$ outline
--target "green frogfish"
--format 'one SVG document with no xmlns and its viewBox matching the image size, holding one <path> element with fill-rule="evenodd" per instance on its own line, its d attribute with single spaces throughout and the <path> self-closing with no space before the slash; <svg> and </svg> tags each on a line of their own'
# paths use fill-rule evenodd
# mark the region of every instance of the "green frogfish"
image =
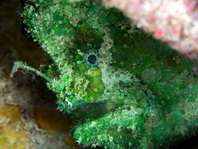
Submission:
<svg viewBox="0 0 198 149">
<path fill-rule="evenodd" d="M 149 35 L 138 28 L 118 10 L 114 9 L 106 9 L 100 0 L 28 0 L 22 14 L 24 24 L 26 24 L 28 33 L 30 33 L 34 40 L 39 43 L 45 52 L 50 56 L 51 60 L 42 70 L 42 72 L 19 61 L 14 64 L 13 73 L 20 69 L 24 69 L 28 71 L 32 71 L 46 79 L 47 87 L 57 95 L 57 102 L 59 110 L 71 116 L 75 123 L 71 132 L 78 143 L 88 146 L 95 147 L 99 146 L 108 149 L 121 149 L 144 148 L 149 149 L 170 147 L 171 145 L 196 133 L 198 126 L 198 79 L 192 74 L 193 63 L 185 59 L 161 42 L 156 40 Z"/>
</svg>

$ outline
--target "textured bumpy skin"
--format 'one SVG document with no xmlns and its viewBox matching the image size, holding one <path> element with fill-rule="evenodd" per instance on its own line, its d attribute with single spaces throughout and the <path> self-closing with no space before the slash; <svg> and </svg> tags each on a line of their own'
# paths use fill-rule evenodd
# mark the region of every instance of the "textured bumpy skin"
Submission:
<svg viewBox="0 0 198 149">
<path fill-rule="evenodd" d="M 91 1 L 91 0 L 71 2 L 67 0 L 33 0 L 27 3 L 23 13 L 24 23 L 28 26 L 27 30 L 51 57 L 52 63 L 48 65 L 43 74 L 37 71 L 38 74 L 46 78 L 47 82 L 48 88 L 56 93 L 58 98 L 59 110 L 66 112 L 77 120 L 77 124 L 73 130 L 73 134 L 79 143 L 93 146 L 100 146 L 112 149 L 135 148 L 156 148 L 169 146 L 172 143 L 196 132 L 198 121 L 198 83 L 197 78 L 194 78 L 191 72 L 192 68 L 192 64 L 175 53 L 163 44 L 153 39 L 148 35 L 139 30 L 119 12 L 111 9 L 107 10 L 101 6 L 100 1 Z M 24 65 L 23 63 L 17 62 L 15 66 L 35 71 L 34 69 Z M 90 62 L 90 55 L 96 59 Z"/>
</svg>

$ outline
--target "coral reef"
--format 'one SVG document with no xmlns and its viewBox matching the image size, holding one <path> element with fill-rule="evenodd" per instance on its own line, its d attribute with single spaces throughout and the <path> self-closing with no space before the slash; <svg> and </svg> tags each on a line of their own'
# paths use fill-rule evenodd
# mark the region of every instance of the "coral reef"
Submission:
<svg viewBox="0 0 198 149">
<path fill-rule="evenodd" d="M 40 47 L 31 40 L 26 37 L 22 29 L 22 20 L 20 14 L 22 10 L 19 0 L 11 0 L 7 1 L 3 0 L 0 3 L 0 53 L 0 149 L 47 149 L 80 148 L 75 142 L 70 133 L 71 120 L 66 116 L 56 110 L 57 106 L 55 102 L 56 99 L 54 95 L 46 89 L 45 82 L 37 77 L 26 73 L 26 75 L 18 73 L 12 80 L 9 76 L 13 66 L 14 61 L 19 60 L 23 60 L 36 68 L 48 58 Z"/>
<path fill-rule="evenodd" d="M 70 127 L 71 123 L 67 116 L 62 116 L 56 109 L 56 104 L 52 101 L 56 99 L 54 98 L 41 87 L 44 86 L 41 81 L 38 81 L 37 84 L 32 83 L 30 76 L 23 77 L 22 74 L 14 78 L 16 79 L 12 79 L 8 76 L 13 65 L 8 61 L 12 60 L 12 61 L 16 60 L 16 52 L 12 52 L 0 51 L 1 58 L 0 71 L 0 130 L 1 134 L 0 141 L 0 147 L 4 149 L 40 149 L 40 148 L 44 149 L 55 148 L 60 149 L 67 148 L 78 147 L 75 143 L 70 134 Z M 44 92 L 46 95 L 42 95 Z"/>
<path fill-rule="evenodd" d="M 155 38 L 160 39 L 164 41 L 173 48 L 174 48 L 185 56 L 197 61 L 198 57 L 198 43 L 197 45 L 198 37 L 197 38 L 198 30 L 198 18 L 197 20 L 198 12 L 198 1 L 194 0 L 136 0 L 103 0 L 107 8 L 108 7 L 113 7 L 117 8 L 121 10 L 129 17 L 140 27 L 141 27 L 146 31 L 152 33 Z"/>
<path fill-rule="evenodd" d="M 30 0 L 25 7 L 23 14 L 24 22 L 27 26 L 27 30 L 49 55 L 52 59 L 50 63 L 43 68 L 41 72 L 21 62 L 16 62 L 13 69 L 13 73 L 20 68 L 33 71 L 39 75 L 46 79 L 48 88 L 57 94 L 59 110 L 69 114 L 76 121 L 76 125 L 73 129 L 73 134 L 79 143 L 95 147 L 100 146 L 107 148 L 117 149 L 130 148 L 153 148 L 168 147 L 173 143 L 197 132 L 198 118 L 198 103 L 197 99 L 198 91 L 198 80 L 192 75 L 192 63 L 178 55 L 164 44 L 154 39 L 149 35 L 138 29 L 118 11 L 114 9 L 106 9 L 97 1 L 87 0 L 83 1 L 73 2 L 66 0 Z"/>
</svg>

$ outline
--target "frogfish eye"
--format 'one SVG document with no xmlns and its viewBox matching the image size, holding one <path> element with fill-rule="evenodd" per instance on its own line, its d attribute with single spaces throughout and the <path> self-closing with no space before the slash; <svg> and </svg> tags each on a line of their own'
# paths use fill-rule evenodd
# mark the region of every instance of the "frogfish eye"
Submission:
<svg viewBox="0 0 198 149">
<path fill-rule="evenodd" d="M 92 54 L 88 56 L 87 59 L 90 64 L 95 64 L 97 60 L 96 56 Z"/>
<path fill-rule="evenodd" d="M 88 68 L 93 69 L 91 68 L 96 68 L 100 62 L 101 60 L 100 56 L 97 50 L 94 50 L 92 49 L 90 50 L 85 53 L 84 52 L 84 56 L 83 61 L 86 63 L 84 63 Z"/>
</svg>

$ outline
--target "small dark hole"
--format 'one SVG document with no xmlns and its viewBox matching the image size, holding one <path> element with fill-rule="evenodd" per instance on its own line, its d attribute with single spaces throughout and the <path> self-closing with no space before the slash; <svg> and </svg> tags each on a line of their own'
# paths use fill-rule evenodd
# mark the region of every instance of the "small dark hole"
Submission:
<svg viewBox="0 0 198 149">
<path fill-rule="evenodd" d="M 89 55 L 88 58 L 88 62 L 91 64 L 95 64 L 97 59 L 96 60 L 96 56 L 94 55 Z"/>
</svg>

